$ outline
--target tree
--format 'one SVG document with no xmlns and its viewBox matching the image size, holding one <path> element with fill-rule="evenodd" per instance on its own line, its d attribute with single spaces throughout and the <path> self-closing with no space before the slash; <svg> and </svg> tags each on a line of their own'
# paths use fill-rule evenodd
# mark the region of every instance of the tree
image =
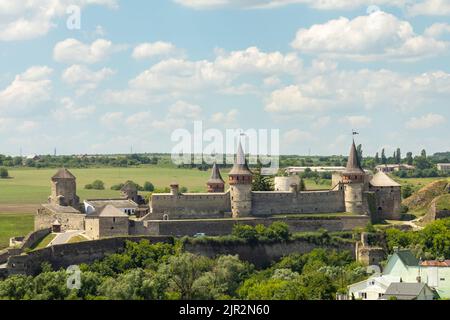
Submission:
<svg viewBox="0 0 450 320">
<path fill-rule="evenodd" d="M 406 156 L 407 163 L 408 165 L 412 165 L 413 163 L 413 156 L 412 152 L 408 152 Z"/>
<path fill-rule="evenodd" d="M 402 195 L 403 199 L 409 198 L 413 193 L 413 189 L 411 185 L 407 185 L 402 188 Z"/>
<path fill-rule="evenodd" d="M 357 155 L 360 162 L 361 164 L 363 161 L 363 153 L 362 146 L 360 143 L 357 147 Z"/>
<path fill-rule="evenodd" d="M 9 177 L 9 173 L 7 169 L 5 168 L 0 168 L 0 177 L 1 179 L 5 179 Z"/>
<path fill-rule="evenodd" d="M 427 158 L 427 154 L 425 149 L 424 148 L 421 152 L 421 157 Z"/>
<path fill-rule="evenodd" d="M 299 191 L 306 191 L 306 187 L 305 182 L 303 178 L 300 179 Z"/>
<path fill-rule="evenodd" d="M 374 160 L 376 165 L 378 165 L 380 163 L 380 159 L 378 151 L 375 156 L 375 159 Z"/>
<path fill-rule="evenodd" d="M 381 160 L 382 164 L 385 165 L 387 164 L 387 158 L 385 153 L 385 149 L 382 149 Z"/>
<path fill-rule="evenodd" d="M 402 157 L 401 156 L 401 149 L 399 148 L 397 148 L 396 155 L 396 162 L 397 164 L 401 164 Z"/>
<path fill-rule="evenodd" d="M 272 182 L 269 176 L 266 176 L 262 175 L 262 163 L 258 162 L 255 173 L 254 173 L 253 177 L 252 190 L 255 191 L 274 191 L 274 187 Z"/>
<path fill-rule="evenodd" d="M 172 290 L 176 297 L 182 300 L 191 300 L 197 298 L 199 291 L 199 286 L 196 285 L 196 282 L 205 272 L 210 271 L 213 263 L 209 258 L 188 253 L 183 253 L 178 255 L 170 257 L 167 263 L 162 265 L 159 270 L 158 273 L 167 277 L 169 284 L 170 290 Z"/>
<path fill-rule="evenodd" d="M 150 182 L 148 181 L 144 183 L 144 191 L 151 192 L 153 192 L 155 189 L 154 185 Z"/>
</svg>

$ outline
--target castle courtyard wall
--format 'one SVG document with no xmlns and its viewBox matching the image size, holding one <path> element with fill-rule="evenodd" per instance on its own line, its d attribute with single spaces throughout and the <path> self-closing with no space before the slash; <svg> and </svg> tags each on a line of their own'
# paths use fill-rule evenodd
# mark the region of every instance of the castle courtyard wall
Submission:
<svg viewBox="0 0 450 320">
<path fill-rule="evenodd" d="M 166 214 L 168 219 L 190 219 L 213 218 L 223 218 L 226 213 L 231 211 L 230 195 L 228 191 L 227 193 L 210 193 L 188 194 L 181 194 L 177 195 L 169 194 L 155 194 L 152 196 L 151 205 L 152 209 L 150 217 L 155 220 L 162 220 Z"/>
<path fill-rule="evenodd" d="M 34 223 L 34 230 L 39 230 L 48 228 L 52 226 L 53 222 L 57 219 L 61 223 L 61 227 L 62 231 L 73 230 L 85 230 L 85 214 L 67 213 L 54 213 L 44 208 L 38 210 L 35 216 Z"/>
<path fill-rule="evenodd" d="M 332 213 L 345 212 L 344 197 L 344 192 L 341 190 L 332 191 L 329 190 L 325 191 L 295 192 L 252 192 L 253 215 L 258 216 L 267 216 L 281 214 L 323 213 Z"/>
</svg>

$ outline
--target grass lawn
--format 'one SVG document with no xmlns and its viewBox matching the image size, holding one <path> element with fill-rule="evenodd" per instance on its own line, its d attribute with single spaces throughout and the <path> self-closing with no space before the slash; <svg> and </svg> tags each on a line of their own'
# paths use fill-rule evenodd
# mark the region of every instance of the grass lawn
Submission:
<svg viewBox="0 0 450 320">
<path fill-rule="evenodd" d="M 154 166 L 143 166 L 134 168 L 100 168 L 78 169 L 69 169 L 77 178 L 77 192 L 81 199 L 98 198 L 118 197 L 121 192 L 110 190 L 111 186 L 131 179 L 142 186 L 146 180 L 152 182 L 156 188 L 162 189 L 169 186 L 171 182 L 176 181 L 182 186 L 187 187 L 190 192 L 206 192 L 206 182 L 210 176 L 210 172 L 201 171 L 197 169 L 178 169 Z M 56 169 L 39 169 L 21 168 L 19 169 L 10 169 L 9 172 L 11 179 L 0 179 L 0 206 L 25 204 L 28 205 L 38 205 L 45 202 L 50 194 L 50 178 L 56 173 Z M 323 184 L 317 184 L 312 180 L 306 180 L 305 183 L 308 190 L 326 189 L 331 187 L 331 180 Z M 106 190 L 85 190 L 84 186 L 92 182 L 97 179 L 102 180 L 105 184 Z M 227 171 L 223 170 L 223 178 L 227 181 Z"/>
<path fill-rule="evenodd" d="M 88 241 L 86 238 L 80 235 L 76 236 L 75 236 L 71 238 L 68 242 L 69 243 L 76 243 Z"/>
<path fill-rule="evenodd" d="M 447 195 L 440 196 L 437 201 L 436 204 L 437 211 L 438 210 L 450 210 L 450 194 L 445 194 Z"/>
<path fill-rule="evenodd" d="M 403 186 L 410 184 L 411 185 L 416 186 L 421 188 L 435 181 L 444 180 L 448 180 L 446 181 L 450 182 L 450 178 L 437 177 L 435 178 L 404 178 L 406 179 L 398 178 L 394 177 L 395 180 Z"/>
<path fill-rule="evenodd" d="M 2 214 L 0 217 L 0 249 L 3 249 L 9 246 L 9 238 L 17 236 L 24 236 L 33 231 L 34 225 L 34 216 L 31 214 Z"/>
<path fill-rule="evenodd" d="M 50 243 L 56 236 L 56 234 L 54 234 L 50 233 L 40 241 L 34 245 L 31 249 L 32 250 L 37 250 L 42 249 L 47 247 Z"/>
</svg>

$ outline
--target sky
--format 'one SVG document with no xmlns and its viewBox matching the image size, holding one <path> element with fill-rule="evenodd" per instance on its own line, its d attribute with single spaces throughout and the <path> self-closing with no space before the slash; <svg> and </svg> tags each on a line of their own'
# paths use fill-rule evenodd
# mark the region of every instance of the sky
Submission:
<svg viewBox="0 0 450 320">
<path fill-rule="evenodd" d="M 41 154 L 72 154 L 122 153 L 135 152 L 170 152 L 176 143 L 170 139 L 174 130 L 182 128 L 193 131 L 194 121 L 202 121 L 204 129 L 258 129 L 279 129 L 281 154 L 327 155 L 348 153 L 353 130 L 358 131 L 357 142 L 363 144 L 364 153 L 372 155 L 384 148 L 389 155 L 398 147 L 416 153 L 425 148 L 430 153 L 450 150 L 450 0 L 151 0 L 0 0 L 0 154 L 18 155 Z"/>
</svg>

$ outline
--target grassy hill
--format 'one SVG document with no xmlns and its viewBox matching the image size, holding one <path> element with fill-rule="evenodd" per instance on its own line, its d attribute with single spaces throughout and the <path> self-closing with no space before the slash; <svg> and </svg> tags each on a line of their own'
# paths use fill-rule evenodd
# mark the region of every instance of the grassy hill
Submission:
<svg viewBox="0 0 450 320">
<path fill-rule="evenodd" d="M 444 194 L 446 195 L 439 196 L 436 200 L 436 209 L 440 211 L 445 210 L 450 210 L 450 194 Z"/>
<path fill-rule="evenodd" d="M 415 193 L 410 197 L 404 200 L 403 204 L 409 208 L 411 212 L 419 214 L 423 214 L 428 208 L 433 200 L 438 197 L 447 194 L 449 191 L 450 185 L 447 180 L 440 180 L 431 183 L 427 185 Z"/>
</svg>

